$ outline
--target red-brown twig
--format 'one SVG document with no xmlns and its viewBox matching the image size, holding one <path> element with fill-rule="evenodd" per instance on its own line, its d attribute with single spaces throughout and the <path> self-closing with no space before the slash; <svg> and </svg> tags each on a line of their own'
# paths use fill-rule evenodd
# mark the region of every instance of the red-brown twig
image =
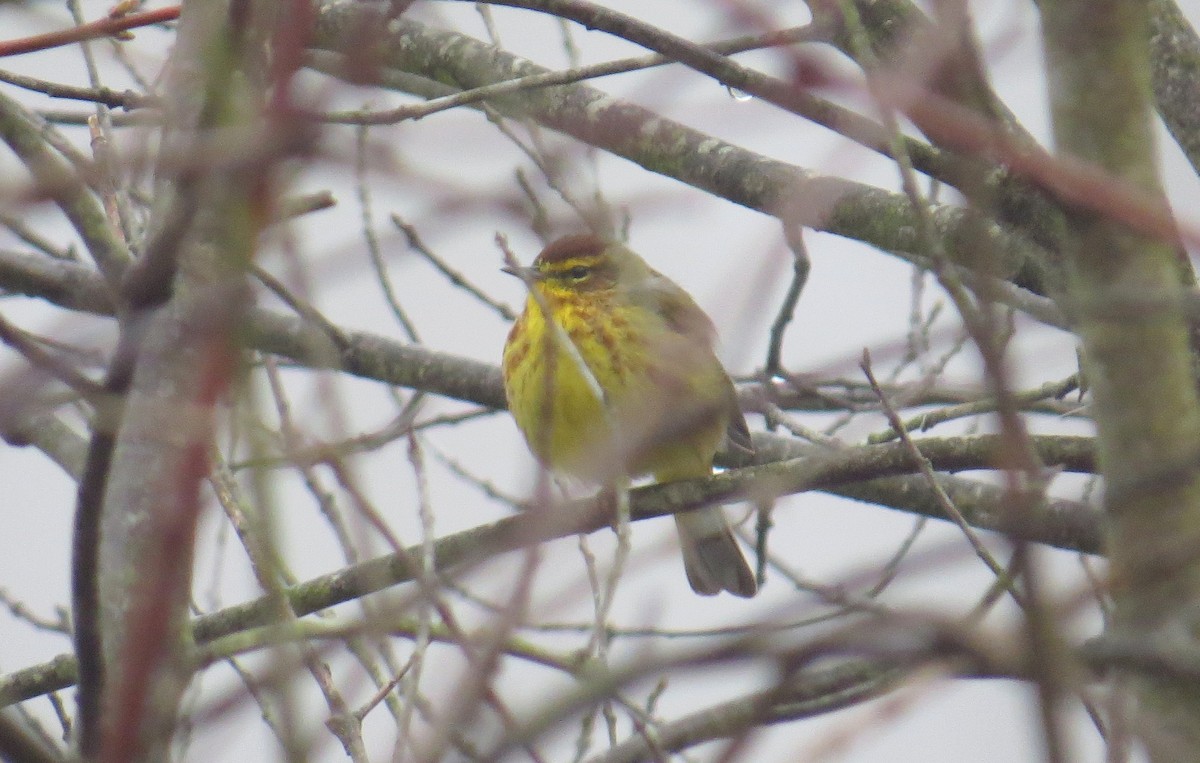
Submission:
<svg viewBox="0 0 1200 763">
<path fill-rule="evenodd" d="M 77 27 L 8 41 L 0 41 L 0 57 L 16 55 L 45 50 L 86 40 L 106 37 L 135 28 L 157 24 L 177 19 L 180 12 L 179 5 L 155 10 L 100 19 Z"/>
</svg>

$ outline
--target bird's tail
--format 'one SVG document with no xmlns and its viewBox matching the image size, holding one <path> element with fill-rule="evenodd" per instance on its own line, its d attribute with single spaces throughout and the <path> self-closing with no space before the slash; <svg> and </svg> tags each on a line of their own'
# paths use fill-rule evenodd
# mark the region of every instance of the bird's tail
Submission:
<svg viewBox="0 0 1200 763">
<path fill-rule="evenodd" d="M 683 553 L 684 566 L 690 586 L 698 594 L 708 596 L 715 595 L 724 590 L 743 598 L 753 597 L 757 590 L 756 579 L 731 532 L 722 507 L 710 507 L 675 515 Z"/>
</svg>

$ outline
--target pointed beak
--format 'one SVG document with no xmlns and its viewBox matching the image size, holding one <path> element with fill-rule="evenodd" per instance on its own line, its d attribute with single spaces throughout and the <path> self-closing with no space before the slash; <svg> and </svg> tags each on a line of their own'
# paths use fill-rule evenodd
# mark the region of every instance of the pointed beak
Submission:
<svg viewBox="0 0 1200 763">
<path fill-rule="evenodd" d="M 516 277 L 527 283 L 530 283 L 541 279 L 541 275 L 538 271 L 531 267 L 513 266 L 505 266 L 500 269 L 503 272 Z"/>
</svg>

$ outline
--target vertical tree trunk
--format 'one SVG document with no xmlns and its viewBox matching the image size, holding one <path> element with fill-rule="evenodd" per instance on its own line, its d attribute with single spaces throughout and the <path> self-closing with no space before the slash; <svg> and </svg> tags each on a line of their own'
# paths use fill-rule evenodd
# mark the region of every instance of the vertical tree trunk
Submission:
<svg viewBox="0 0 1200 763">
<path fill-rule="evenodd" d="M 1187 328 L 1180 306 L 1183 261 L 1170 235 L 1151 236 L 1091 212 L 1077 211 L 1070 215 L 1071 241 L 1067 255 L 1068 285 L 1063 306 L 1074 318 L 1083 343 L 1085 372 L 1093 391 L 1100 466 L 1106 482 L 1106 509 L 1112 590 L 1116 609 L 1115 628 L 1149 646 L 1170 638 L 1190 638 L 1190 623 L 1200 598 L 1200 490 L 1195 458 L 1200 444 L 1200 411 Z M 1149 23 L 1146 3 L 1139 0 L 1062 0 L 1042 3 L 1044 44 L 1048 63 L 1055 139 L 1060 156 L 1083 158 L 1156 203 L 1162 201 L 1154 146 L 1148 49 Z M 1137 730 L 1157 763 L 1194 759 L 1200 744 L 1200 688 L 1159 675 L 1133 678 L 1139 706 Z"/>
<path fill-rule="evenodd" d="M 159 170 L 154 208 L 139 257 L 123 282 L 122 348 L 134 357 L 127 403 L 114 448 L 102 516 L 97 568 L 105 681 L 102 756 L 103 760 L 152 761 L 168 760 L 180 700 L 192 673 L 188 619 L 195 534 L 209 462 L 217 404 L 236 368 L 235 330 L 247 304 L 244 277 L 266 206 L 260 197 L 269 173 L 271 148 L 253 143 L 263 82 L 242 75 L 241 56 L 253 47 L 246 18 L 239 29 L 226 2 L 185 5 L 170 66 L 163 164 Z M 221 142 L 220 151 L 262 151 L 262 160 L 223 164 L 201 148 L 220 130 L 244 136 L 240 142 Z"/>
</svg>

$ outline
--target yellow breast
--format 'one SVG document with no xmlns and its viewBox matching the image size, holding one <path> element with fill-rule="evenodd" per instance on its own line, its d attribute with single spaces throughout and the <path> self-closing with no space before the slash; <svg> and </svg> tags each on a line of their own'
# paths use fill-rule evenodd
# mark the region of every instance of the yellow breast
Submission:
<svg viewBox="0 0 1200 763">
<path fill-rule="evenodd" d="M 728 378 L 708 346 L 701 346 L 664 330 L 660 322 L 638 305 L 624 305 L 595 294 L 580 300 L 577 295 L 569 303 L 550 299 L 548 304 L 564 334 L 569 337 L 575 350 L 566 349 L 554 336 L 537 302 L 531 296 L 505 347 L 503 368 L 509 409 L 535 455 L 551 469 L 589 480 L 606 481 L 618 472 L 631 476 L 652 472 L 659 480 L 708 475 L 713 456 L 728 422 L 725 397 Z M 687 418 L 677 432 L 670 429 L 674 408 Z"/>
<path fill-rule="evenodd" d="M 530 298 L 523 315 L 511 331 L 504 355 L 504 369 L 506 393 L 512 415 L 535 455 L 552 469 L 587 478 L 592 476 L 585 453 L 612 438 L 607 403 L 615 387 L 620 387 L 621 361 L 616 351 L 619 339 L 610 321 L 598 326 L 595 310 L 586 305 L 568 307 L 556 304 L 554 309 L 560 325 L 576 350 L 569 350 L 560 339 L 553 336 L 539 306 Z"/>
</svg>

